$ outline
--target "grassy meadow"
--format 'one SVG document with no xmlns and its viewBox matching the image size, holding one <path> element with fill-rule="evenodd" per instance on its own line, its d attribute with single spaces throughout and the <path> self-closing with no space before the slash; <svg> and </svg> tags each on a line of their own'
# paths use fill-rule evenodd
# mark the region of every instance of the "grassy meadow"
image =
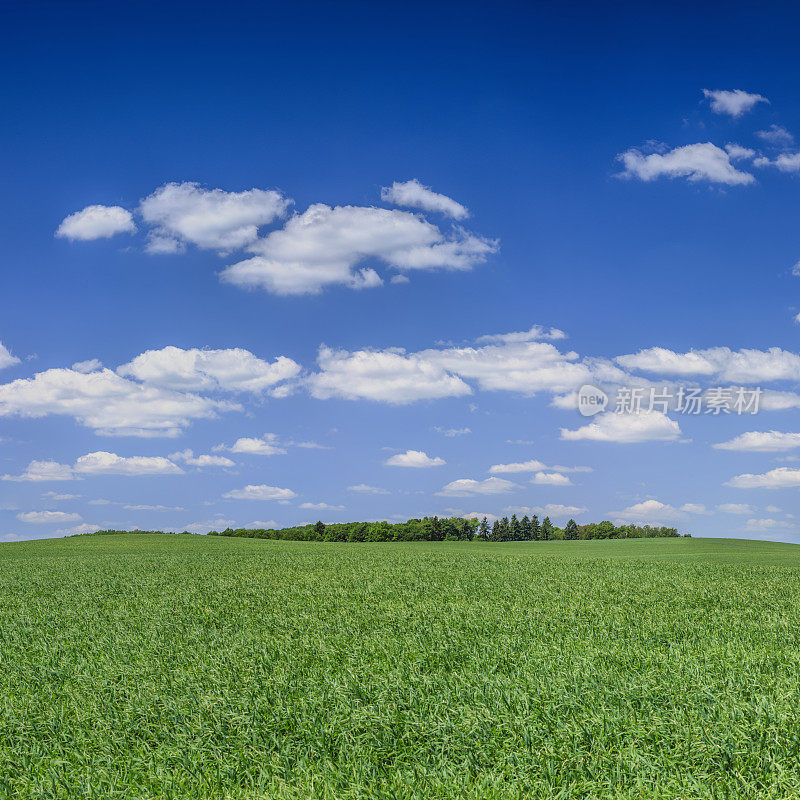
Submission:
<svg viewBox="0 0 800 800">
<path fill-rule="evenodd" d="M 359 798 L 784 798 L 800 796 L 800 547 L 762 542 L 686 539 L 490 544 L 476 542 L 332 544 L 172 535 L 114 535 L 0 545 L 0 798 Z"/>
</svg>

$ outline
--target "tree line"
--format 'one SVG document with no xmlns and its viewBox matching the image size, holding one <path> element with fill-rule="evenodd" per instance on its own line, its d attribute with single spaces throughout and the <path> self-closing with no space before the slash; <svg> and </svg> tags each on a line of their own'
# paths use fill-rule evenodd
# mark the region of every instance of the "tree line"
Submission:
<svg viewBox="0 0 800 800">
<path fill-rule="evenodd" d="M 676 528 L 628 524 L 618 526 L 609 521 L 579 525 L 571 518 L 563 528 L 555 526 L 547 515 L 540 523 L 537 515 L 518 517 L 514 514 L 489 523 L 486 517 L 481 520 L 457 517 L 441 518 L 436 516 L 417 518 L 398 523 L 380 522 L 318 523 L 277 529 L 228 528 L 222 531 L 212 531 L 207 535 L 249 538 L 306 541 L 349 542 L 424 541 L 466 541 L 477 540 L 497 542 L 521 541 L 577 540 L 627 538 L 659 538 L 680 536 Z"/>
</svg>

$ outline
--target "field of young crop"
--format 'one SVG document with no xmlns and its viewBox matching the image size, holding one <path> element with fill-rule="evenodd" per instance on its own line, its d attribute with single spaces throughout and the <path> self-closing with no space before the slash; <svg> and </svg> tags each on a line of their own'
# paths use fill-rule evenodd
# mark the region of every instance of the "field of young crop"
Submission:
<svg viewBox="0 0 800 800">
<path fill-rule="evenodd" d="M 174 535 L 121 535 L 0 545 L 0 796 L 19 798 L 359 798 L 784 798 L 800 796 L 800 546 L 698 539 L 527 543 L 322 544 Z"/>
</svg>

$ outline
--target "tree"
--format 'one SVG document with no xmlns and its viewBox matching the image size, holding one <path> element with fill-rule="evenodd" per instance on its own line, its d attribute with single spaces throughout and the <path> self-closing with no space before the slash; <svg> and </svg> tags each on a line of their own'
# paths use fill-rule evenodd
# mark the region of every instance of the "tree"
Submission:
<svg viewBox="0 0 800 800">
<path fill-rule="evenodd" d="M 431 541 L 442 541 L 444 538 L 444 531 L 441 523 L 437 516 L 434 516 L 432 526 L 432 532 Z"/>
<path fill-rule="evenodd" d="M 512 514 L 510 525 L 510 540 L 514 541 L 518 541 L 522 538 L 521 535 L 521 529 L 520 524 L 517 518 L 516 514 Z"/>
<path fill-rule="evenodd" d="M 495 520 L 493 524 L 491 533 L 490 538 L 491 541 L 502 541 L 502 534 L 500 522 L 499 520 Z"/>
<path fill-rule="evenodd" d="M 546 541 L 551 539 L 554 531 L 554 528 L 548 515 L 542 522 L 541 531 L 541 536 L 542 540 Z"/>
<path fill-rule="evenodd" d="M 487 518 L 485 516 L 482 520 L 478 529 L 478 536 L 486 541 L 489 537 L 490 531 Z"/>
<path fill-rule="evenodd" d="M 325 532 L 326 528 L 325 524 L 321 521 L 317 521 L 314 527 L 315 540 L 319 541 L 323 541 L 325 537 Z"/>
<path fill-rule="evenodd" d="M 503 517 L 500 522 L 500 534 L 501 536 L 500 541 L 509 541 L 510 537 L 510 525 L 508 517 Z"/>
<path fill-rule="evenodd" d="M 469 522 L 465 519 L 462 524 L 460 530 L 458 539 L 468 541 L 472 539 L 472 528 Z"/>
<path fill-rule="evenodd" d="M 522 541 L 530 541 L 532 538 L 532 531 L 531 522 L 528 516 L 524 515 L 520 523 L 521 537 Z"/>
<path fill-rule="evenodd" d="M 531 534 L 533 540 L 541 540 L 541 529 L 537 515 L 534 514 L 531 519 Z"/>
<path fill-rule="evenodd" d="M 564 529 L 564 539 L 569 540 L 574 540 L 578 538 L 578 528 L 577 524 L 574 519 L 570 519 L 566 525 Z"/>
</svg>

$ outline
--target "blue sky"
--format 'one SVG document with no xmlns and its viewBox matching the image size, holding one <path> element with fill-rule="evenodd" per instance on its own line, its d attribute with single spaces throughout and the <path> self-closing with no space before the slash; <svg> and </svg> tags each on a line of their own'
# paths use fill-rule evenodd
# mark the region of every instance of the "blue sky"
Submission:
<svg viewBox="0 0 800 800">
<path fill-rule="evenodd" d="M 451 514 L 549 513 L 557 523 L 609 519 L 672 524 L 695 534 L 796 539 L 800 473 L 800 362 L 798 338 L 800 236 L 795 232 L 800 142 L 794 11 L 779 4 L 748 17 L 709 8 L 657 13 L 625 4 L 602 16 L 579 4 L 547 10 L 524 4 L 408 4 L 401 15 L 367 5 L 137 4 L 136 8 L 28 3 L 3 10 L 2 87 L 7 120 L 1 130 L 4 191 L 0 197 L 4 250 L 0 310 L 0 536 L 33 538 L 101 527 L 185 529 Z M 762 389 L 758 414 L 685 414 L 673 402 L 665 413 L 616 414 L 618 393 L 632 387 L 647 395 L 651 389 Z M 589 419 L 578 414 L 575 392 L 588 383 L 610 396 L 607 411 Z"/>
</svg>

